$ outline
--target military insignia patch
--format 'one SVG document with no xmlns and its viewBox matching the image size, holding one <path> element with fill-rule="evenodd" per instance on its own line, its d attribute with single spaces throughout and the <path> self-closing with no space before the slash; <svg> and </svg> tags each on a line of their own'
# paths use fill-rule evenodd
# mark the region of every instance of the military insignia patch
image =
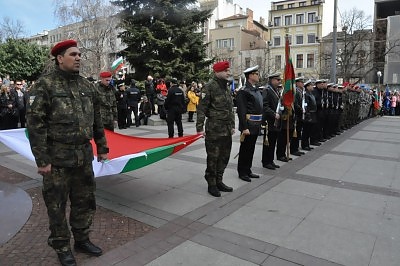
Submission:
<svg viewBox="0 0 400 266">
<path fill-rule="evenodd" d="M 206 97 L 206 93 L 201 93 L 202 100 L 203 99 Z"/>
<path fill-rule="evenodd" d="M 36 96 L 30 96 L 29 101 L 29 105 L 33 105 L 32 104 L 34 101 Z"/>
</svg>

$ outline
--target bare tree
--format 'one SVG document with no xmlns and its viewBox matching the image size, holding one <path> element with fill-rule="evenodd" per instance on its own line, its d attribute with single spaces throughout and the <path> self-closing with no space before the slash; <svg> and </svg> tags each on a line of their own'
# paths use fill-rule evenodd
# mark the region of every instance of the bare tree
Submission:
<svg viewBox="0 0 400 266">
<path fill-rule="evenodd" d="M 62 25 L 68 25 L 67 37 L 77 39 L 85 57 L 85 65 L 82 72 L 86 75 L 96 75 L 103 69 L 107 69 L 110 65 L 115 56 L 115 51 L 118 50 L 117 37 L 118 32 L 117 27 L 119 20 L 116 7 L 111 5 L 109 1 L 101 0 L 54 0 L 54 13 L 56 17 Z"/>
<path fill-rule="evenodd" d="M 354 8 L 351 10 L 343 13 L 341 17 L 341 31 L 338 31 L 337 38 L 337 56 L 336 61 L 338 77 L 344 81 L 348 81 L 356 83 L 363 82 L 372 83 L 374 80 L 376 53 L 376 46 L 374 42 L 377 32 L 373 32 L 372 27 L 372 21 L 371 16 L 366 16 L 363 11 Z M 321 66 L 321 76 L 325 78 L 329 78 L 330 69 L 332 62 L 331 54 L 332 48 L 332 33 L 322 39 Z M 399 46 L 400 42 L 392 42 L 387 44 L 383 56 L 393 52 L 395 47 Z"/>
<path fill-rule="evenodd" d="M 25 34 L 25 27 L 22 21 L 18 20 L 13 20 L 9 17 L 3 17 L 3 19 L 1 23 L 0 24 L 0 41 L 3 41 L 7 39 L 17 39 L 21 37 Z"/>
</svg>

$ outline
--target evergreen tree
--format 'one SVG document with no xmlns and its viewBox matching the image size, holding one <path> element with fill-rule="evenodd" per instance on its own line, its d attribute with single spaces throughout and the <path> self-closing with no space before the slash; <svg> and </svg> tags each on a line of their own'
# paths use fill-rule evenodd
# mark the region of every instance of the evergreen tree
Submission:
<svg viewBox="0 0 400 266">
<path fill-rule="evenodd" d="M 22 39 L 9 39 L 4 43 L 0 44 L 0 76 L 4 76 L 8 73 L 12 79 L 21 79 L 34 80 L 38 78 L 42 71 L 46 63 L 49 59 L 49 48 L 30 43 Z"/>
<path fill-rule="evenodd" d="M 211 15 L 211 11 L 200 11 L 193 5 L 198 1 L 194 0 L 121 0 L 112 3 L 123 8 L 121 26 L 123 30 L 120 34 L 122 41 L 128 47 L 121 52 L 135 69 L 135 79 L 144 79 L 149 74 L 154 75 L 158 74 L 162 77 L 175 77 L 179 79 L 208 79 L 209 72 L 208 68 L 213 59 L 206 59 L 206 54 L 207 44 L 204 43 L 203 34 L 200 29 L 202 25 Z"/>
</svg>

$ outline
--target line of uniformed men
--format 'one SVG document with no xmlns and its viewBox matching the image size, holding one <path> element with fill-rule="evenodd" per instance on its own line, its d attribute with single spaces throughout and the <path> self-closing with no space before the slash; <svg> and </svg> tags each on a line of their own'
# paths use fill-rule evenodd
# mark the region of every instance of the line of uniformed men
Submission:
<svg viewBox="0 0 400 266">
<path fill-rule="evenodd" d="M 265 124 L 264 133 L 264 143 L 262 153 L 262 163 L 264 168 L 274 170 L 280 167 L 274 161 L 275 157 L 278 161 L 287 162 L 292 159 L 289 154 L 299 156 L 306 154 L 300 150 L 310 151 L 315 146 L 320 146 L 324 142 L 356 124 L 361 120 L 370 117 L 373 113 L 373 93 L 348 83 L 341 85 L 330 83 L 322 79 L 314 81 L 306 81 L 304 77 L 295 78 L 296 91 L 293 103 L 290 107 L 284 105 L 282 97 L 282 80 L 279 72 L 268 76 L 268 84 L 259 88 L 262 95 L 262 111 L 247 107 L 257 104 L 257 93 L 245 93 L 246 97 L 239 97 L 235 100 L 239 102 L 237 109 L 239 120 L 239 129 L 241 133 L 241 146 L 239 154 L 238 169 L 239 178 L 250 183 L 251 169 L 246 169 L 247 173 L 243 172 L 242 158 L 246 157 L 253 158 L 254 148 L 242 149 L 247 142 L 242 140 L 244 136 L 243 132 L 250 127 L 254 126 L 254 122 L 247 117 L 262 116 L 262 120 Z M 248 79 L 250 73 L 258 72 L 258 66 L 247 68 L 244 72 Z M 238 97 L 255 85 L 247 84 L 237 93 Z M 263 126 L 259 125 L 260 131 Z"/>
</svg>

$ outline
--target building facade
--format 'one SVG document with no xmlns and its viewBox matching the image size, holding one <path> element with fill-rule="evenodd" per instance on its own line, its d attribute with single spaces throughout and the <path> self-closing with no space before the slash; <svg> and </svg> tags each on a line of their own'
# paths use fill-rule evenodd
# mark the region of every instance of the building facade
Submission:
<svg viewBox="0 0 400 266">
<path fill-rule="evenodd" d="M 327 27 L 332 24 L 325 20 L 323 14 L 326 7 L 325 1 L 317 0 L 285 0 L 271 3 L 271 8 L 269 12 L 269 18 L 268 23 L 270 38 L 270 59 L 269 64 L 272 72 L 280 72 L 284 70 L 285 56 L 285 41 L 287 37 L 291 46 L 291 56 L 296 76 L 304 76 L 308 78 L 319 78 L 321 74 L 320 72 L 321 60 L 321 46 L 320 41 L 322 38 L 324 30 L 323 27 Z"/>
<path fill-rule="evenodd" d="M 400 5 L 398 0 L 375 0 L 374 30 L 375 34 L 374 45 L 375 56 L 374 61 L 374 66 L 376 73 L 382 73 L 383 77 L 374 74 L 374 82 L 382 84 L 395 84 L 398 86 L 400 82 L 400 14 Z"/>
<path fill-rule="evenodd" d="M 268 30 L 265 26 L 253 20 L 253 11 L 247 8 L 247 15 L 238 14 L 216 21 L 217 25 L 215 29 L 210 30 L 210 40 L 209 53 L 212 58 L 216 58 L 218 61 L 223 60 L 228 60 L 231 64 L 232 73 L 236 81 L 242 74 L 243 70 L 252 65 L 259 64 L 263 70 L 265 64 Z"/>
</svg>

